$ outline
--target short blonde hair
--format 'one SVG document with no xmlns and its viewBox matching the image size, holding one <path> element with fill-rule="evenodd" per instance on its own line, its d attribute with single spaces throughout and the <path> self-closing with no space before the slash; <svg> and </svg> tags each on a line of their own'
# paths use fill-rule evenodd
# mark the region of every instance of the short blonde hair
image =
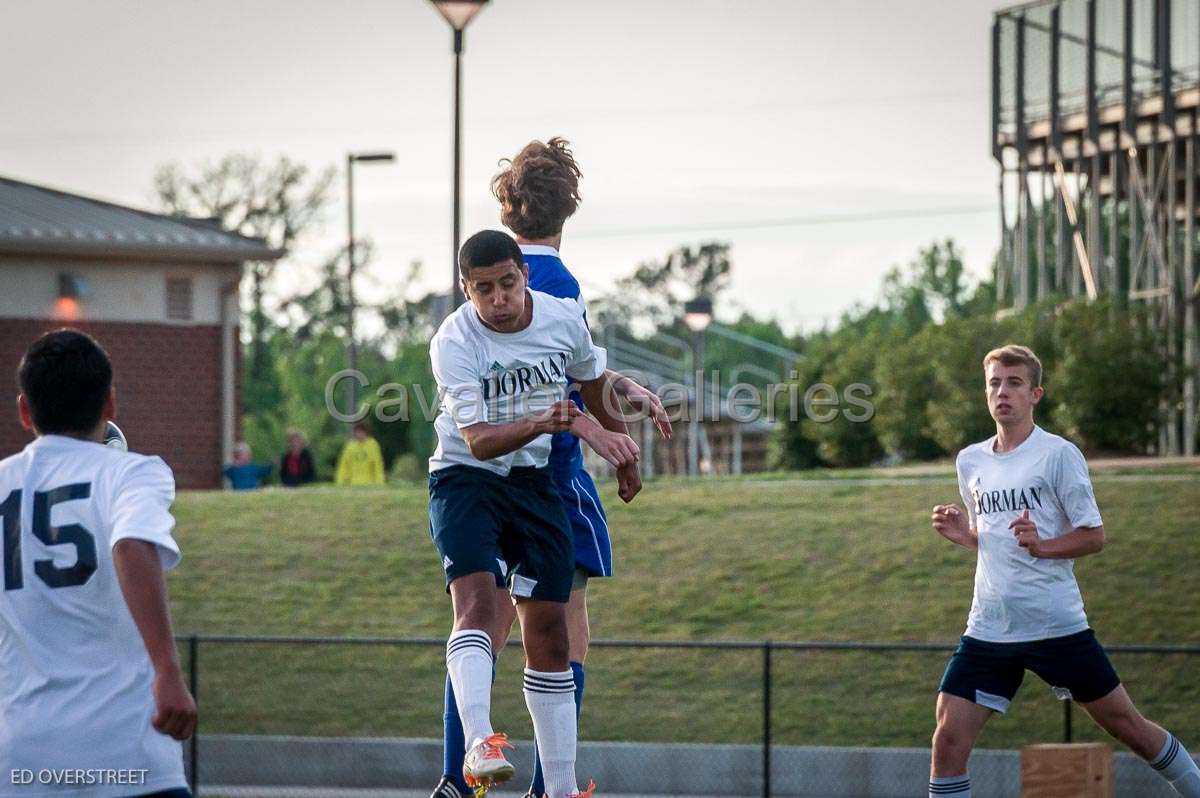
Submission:
<svg viewBox="0 0 1200 798">
<path fill-rule="evenodd" d="M 1005 366 L 1012 366 L 1023 365 L 1027 368 L 1033 387 L 1040 387 L 1042 379 L 1042 363 L 1033 351 L 1027 347 L 1015 344 L 1008 344 L 992 350 L 986 354 L 983 360 L 983 366 L 985 371 L 990 363 L 997 362 Z"/>
</svg>

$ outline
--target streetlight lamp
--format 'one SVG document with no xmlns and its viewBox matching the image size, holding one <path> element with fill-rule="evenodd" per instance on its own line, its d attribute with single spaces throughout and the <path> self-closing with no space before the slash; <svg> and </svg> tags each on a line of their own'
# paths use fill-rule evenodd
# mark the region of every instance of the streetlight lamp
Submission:
<svg viewBox="0 0 1200 798">
<path fill-rule="evenodd" d="M 455 59 L 454 82 L 454 130 L 453 153 L 453 182 L 452 186 L 453 202 L 453 225 L 452 275 L 449 313 L 464 300 L 461 290 L 457 263 L 461 234 L 460 226 L 461 118 L 461 66 L 463 46 L 463 33 L 468 23 L 481 11 L 487 0 L 431 0 L 434 6 L 453 28 L 453 43 Z"/>
<path fill-rule="evenodd" d="M 693 334 L 692 344 L 694 408 L 689 416 L 688 457 L 689 474 L 693 476 L 699 474 L 699 438 L 700 426 L 699 422 L 702 410 L 704 359 L 704 333 L 713 320 L 713 304 L 711 298 L 704 296 L 699 296 L 684 304 L 684 322 Z"/>
<path fill-rule="evenodd" d="M 355 163 L 361 162 L 390 163 L 394 161 L 394 154 L 390 152 L 369 152 L 365 153 L 348 153 L 346 170 L 347 176 L 348 269 L 347 274 L 347 326 L 349 353 L 349 368 L 357 371 L 357 351 L 355 331 L 355 315 L 356 305 L 353 281 L 356 267 L 354 221 L 354 192 L 353 169 Z M 358 413 L 358 382 L 354 379 L 350 379 L 350 416 Z"/>
</svg>

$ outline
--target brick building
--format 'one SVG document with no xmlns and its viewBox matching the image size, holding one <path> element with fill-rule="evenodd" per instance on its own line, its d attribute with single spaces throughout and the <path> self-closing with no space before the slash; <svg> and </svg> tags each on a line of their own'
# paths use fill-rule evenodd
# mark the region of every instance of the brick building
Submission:
<svg viewBox="0 0 1200 798">
<path fill-rule="evenodd" d="M 211 222 L 162 216 L 0 177 L 0 459 L 20 450 L 32 438 L 17 422 L 15 372 L 23 351 L 41 332 L 63 326 L 77 327 L 96 337 L 113 360 L 119 421 L 134 451 L 159 455 L 173 468 L 179 488 L 220 488 L 222 463 L 227 461 L 240 426 L 240 366 L 238 290 L 244 262 L 279 258 L 283 254 L 261 241 L 225 231 Z"/>
</svg>

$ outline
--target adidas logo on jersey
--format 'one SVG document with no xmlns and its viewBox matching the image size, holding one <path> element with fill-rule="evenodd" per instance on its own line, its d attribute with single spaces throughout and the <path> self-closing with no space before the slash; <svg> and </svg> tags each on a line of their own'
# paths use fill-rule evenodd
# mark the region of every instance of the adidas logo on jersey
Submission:
<svg viewBox="0 0 1200 798">
<path fill-rule="evenodd" d="M 505 370 L 503 366 L 497 361 L 493 361 L 489 369 L 494 372 L 501 372 Z"/>
<path fill-rule="evenodd" d="M 448 570 L 453 564 L 453 562 L 448 556 L 444 556 L 442 562 L 444 570 Z"/>
</svg>

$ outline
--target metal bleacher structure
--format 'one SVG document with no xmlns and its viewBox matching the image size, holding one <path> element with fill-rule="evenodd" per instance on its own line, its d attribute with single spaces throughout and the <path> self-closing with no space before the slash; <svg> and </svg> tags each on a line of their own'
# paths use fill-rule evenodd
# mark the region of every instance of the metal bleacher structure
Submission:
<svg viewBox="0 0 1200 798">
<path fill-rule="evenodd" d="M 1197 433 L 1198 303 L 1200 292 L 1197 265 L 1197 114 L 1200 103 L 1200 0 L 1042 0 L 996 11 L 992 32 L 991 147 L 1000 168 L 1002 251 L 997 261 L 996 282 L 1000 307 L 1018 309 L 1040 300 L 1110 297 L 1116 306 L 1143 304 L 1157 334 L 1168 384 L 1179 385 L 1178 395 L 1161 404 L 1157 453 L 1195 455 Z"/>
<path fill-rule="evenodd" d="M 752 384 L 766 397 L 770 386 L 784 383 L 793 376 L 791 370 L 801 355 L 713 322 L 702 334 L 726 338 L 749 350 L 752 359 L 723 372 L 712 371 L 699 379 L 692 342 L 659 330 L 643 340 L 609 327 L 601 338 L 608 352 L 610 367 L 632 377 L 661 396 L 674 421 L 675 434 L 671 442 L 660 441 L 653 426 L 643 421 L 632 423 L 630 431 L 642 449 L 642 475 L 667 474 L 739 474 L 769 469 L 768 440 L 778 421 L 768 412 L 750 420 L 739 420 L 738 413 L 732 412 L 726 391 L 740 383 Z M 693 413 L 699 413 L 697 424 L 686 423 Z M 606 464 L 600 461 L 590 464 L 603 471 Z"/>
</svg>

